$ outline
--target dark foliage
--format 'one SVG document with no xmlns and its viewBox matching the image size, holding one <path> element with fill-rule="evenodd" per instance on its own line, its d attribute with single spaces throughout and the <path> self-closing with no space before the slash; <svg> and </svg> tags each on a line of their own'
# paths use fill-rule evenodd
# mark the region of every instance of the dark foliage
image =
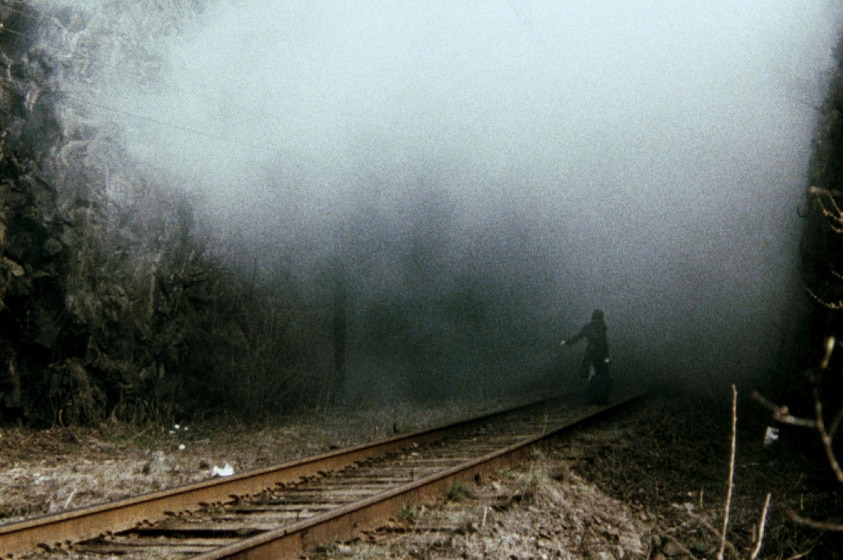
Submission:
<svg viewBox="0 0 843 560">
<path fill-rule="evenodd" d="M 307 310 L 293 290 L 260 288 L 249 282 L 206 248 L 207 234 L 197 220 L 193 204 L 178 185 L 180 180 L 138 168 L 111 142 L 107 132 L 94 129 L 67 109 L 58 90 L 57 73 L 70 71 L 66 61 L 53 59 L 37 27 L 45 22 L 65 34 L 83 29 L 86 22 L 69 7 L 48 15 L 22 6 L 16 9 L 0 8 L 0 74 L 0 231 L 0 408 L 5 422 L 22 421 L 33 424 L 167 421 L 188 415 L 221 413 L 255 417 L 311 402 L 321 394 L 316 374 L 319 358 L 303 350 L 325 319 Z"/>
<path fill-rule="evenodd" d="M 805 219 L 801 244 L 802 268 L 807 295 L 811 305 L 808 321 L 808 332 L 807 351 L 803 360 L 803 368 L 817 369 L 825 352 L 825 340 L 830 336 L 843 340 L 843 265 L 843 233 L 840 206 L 843 201 L 843 46 L 836 50 L 837 69 L 830 83 L 826 101 L 823 108 L 815 141 L 815 148 L 810 171 L 810 184 L 807 194 L 807 203 L 803 214 Z M 836 371 L 840 369 L 841 352 L 832 352 L 832 366 Z"/>
</svg>

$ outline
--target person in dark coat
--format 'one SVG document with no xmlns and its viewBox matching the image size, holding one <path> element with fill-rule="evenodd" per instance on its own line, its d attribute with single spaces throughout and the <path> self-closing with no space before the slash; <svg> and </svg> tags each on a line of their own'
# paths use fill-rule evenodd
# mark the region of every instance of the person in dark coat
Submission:
<svg viewBox="0 0 843 560">
<path fill-rule="evenodd" d="M 575 335 L 560 342 L 561 346 L 571 346 L 583 339 L 587 339 L 587 347 L 580 366 L 579 372 L 582 377 L 590 379 L 589 390 L 589 401 L 596 403 L 604 403 L 608 401 L 608 393 L 611 382 L 609 375 L 609 354 L 607 330 L 603 310 L 595 309 L 592 314 L 591 321 L 587 324 Z M 594 377 L 590 378 L 590 368 L 594 368 Z"/>
</svg>

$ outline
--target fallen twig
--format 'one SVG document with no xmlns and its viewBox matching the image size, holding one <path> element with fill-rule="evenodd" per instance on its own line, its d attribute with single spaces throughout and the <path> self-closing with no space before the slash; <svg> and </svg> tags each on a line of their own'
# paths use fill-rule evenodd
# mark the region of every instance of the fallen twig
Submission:
<svg viewBox="0 0 843 560">
<path fill-rule="evenodd" d="M 700 515 L 688 510 L 688 514 L 692 519 L 694 521 L 698 523 L 706 529 L 717 538 L 721 539 L 721 541 L 725 543 L 725 548 L 729 550 L 734 557 L 739 557 L 738 551 L 731 542 L 723 539 L 719 531 L 710 523 Z"/>
<path fill-rule="evenodd" d="M 805 557 L 809 555 L 813 550 L 813 548 L 809 550 L 804 552 L 795 554 L 787 558 L 786 560 L 797 560 Z"/>
</svg>

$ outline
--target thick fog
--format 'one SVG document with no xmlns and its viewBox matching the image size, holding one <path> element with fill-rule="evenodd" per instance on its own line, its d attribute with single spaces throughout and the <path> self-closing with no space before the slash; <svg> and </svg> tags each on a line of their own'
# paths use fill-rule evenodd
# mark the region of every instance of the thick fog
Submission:
<svg viewBox="0 0 843 560">
<path fill-rule="evenodd" d="M 558 340 L 578 330 L 596 306 L 606 311 L 617 377 L 664 378 L 706 386 L 756 376 L 772 368 L 791 321 L 792 301 L 802 297 L 797 283 L 799 219 L 813 129 L 826 84 L 841 13 L 841 3 L 823 0 L 651 2 L 606 1 L 346 2 L 220 1 L 194 13 L 178 13 L 177 31 L 154 39 L 154 75 L 141 79 L 106 63 L 87 92 L 133 156 L 151 168 L 179 173 L 222 230 L 247 240 L 268 275 L 282 268 L 315 294 L 341 290 L 348 319 L 350 395 L 363 389 L 383 393 L 410 390 L 420 375 L 444 387 L 517 385 L 519 378 L 546 374 L 559 359 L 571 373 L 557 373 L 560 385 L 571 384 L 582 347 L 559 356 Z"/>
</svg>

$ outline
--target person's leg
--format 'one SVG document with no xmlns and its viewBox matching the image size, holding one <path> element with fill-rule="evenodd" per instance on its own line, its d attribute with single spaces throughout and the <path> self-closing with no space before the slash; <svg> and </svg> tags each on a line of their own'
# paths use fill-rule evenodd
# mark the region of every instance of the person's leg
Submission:
<svg viewBox="0 0 843 560">
<path fill-rule="evenodd" d="M 580 365 L 579 374 L 581 378 L 588 379 L 589 377 L 591 365 L 591 359 L 587 356 L 583 358 L 583 359 Z"/>
<path fill-rule="evenodd" d="M 609 375 L 609 370 L 608 363 L 603 359 L 595 359 L 594 361 L 595 375 Z"/>
</svg>

